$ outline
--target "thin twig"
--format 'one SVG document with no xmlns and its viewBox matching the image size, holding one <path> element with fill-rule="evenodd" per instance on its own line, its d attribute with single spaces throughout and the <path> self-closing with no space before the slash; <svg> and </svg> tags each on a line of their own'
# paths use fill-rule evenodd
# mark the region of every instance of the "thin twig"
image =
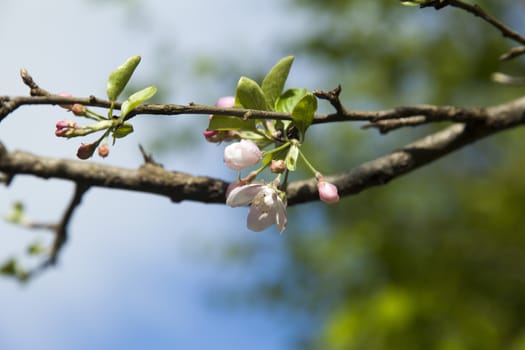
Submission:
<svg viewBox="0 0 525 350">
<path fill-rule="evenodd" d="M 347 112 L 343 106 L 340 100 L 339 96 L 342 90 L 341 85 L 339 85 L 334 89 L 329 91 L 315 90 L 314 89 L 313 93 L 317 98 L 328 100 L 332 106 L 333 106 L 337 113 L 343 115 Z"/>
<path fill-rule="evenodd" d="M 379 130 L 382 135 L 402 127 L 406 127 L 408 126 L 413 127 L 428 123 L 428 119 L 424 116 L 410 116 L 412 117 L 401 118 L 397 119 L 383 120 L 366 124 L 362 126 L 362 129 L 375 128 Z"/>
<path fill-rule="evenodd" d="M 139 145 L 139 149 L 143 157 L 144 163 L 146 164 L 150 164 L 158 166 L 163 167 L 162 164 L 159 163 L 155 161 L 151 153 L 147 153 L 144 148 L 140 143 Z"/>
<path fill-rule="evenodd" d="M 449 106 L 434 106 L 426 105 L 407 107 L 401 107 L 380 111 L 354 111 L 345 109 L 340 101 L 341 85 L 330 91 L 315 90 L 314 94 L 319 98 L 328 100 L 337 112 L 330 114 L 319 114 L 314 116 L 313 124 L 334 122 L 353 121 L 367 121 L 373 123 L 382 120 L 406 118 L 416 116 L 424 116 L 427 122 L 444 121 L 449 121 L 469 123 L 474 122 L 478 123 L 486 118 L 483 109 L 475 108 L 468 109 Z M 126 116 L 126 121 L 138 115 L 162 115 L 169 116 L 185 114 L 213 115 L 228 115 L 246 119 L 292 120 L 291 113 L 265 111 L 240 108 L 222 108 L 191 103 L 187 105 L 169 104 L 147 104 L 139 106 Z M 31 89 L 32 93 L 40 93 L 44 96 L 0 96 L 0 121 L 19 107 L 25 105 L 40 105 L 79 104 L 87 106 L 120 109 L 122 103 L 117 103 L 91 96 L 86 98 L 68 97 L 50 94 L 38 86 L 26 70 L 22 70 L 22 77 L 24 81 Z"/>
<path fill-rule="evenodd" d="M 49 265 L 55 265 L 57 261 L 60 252 L 68 238 L 68 226 L 76 209 L 81 204 L 82 196 L 86 193 L 90 186 L 85 184 L 81 182 L 76 183 L 75 191 L 70 203 L 67 208 L 60 222 L 56 226 L 56 231 L 55 238 L 50 254 L 48 261 L 49 261 Z"/>
<path fill-rule="evenodd" d="M 503 36 L 508 38 L 520 44 L 525 45 L 525 37 L 513 30 L 496 18 L 488 13 L 478 5 L 474 4 L 471 4 L 461 0 L 434 0 L 420 6 L 421 7 L 432 7 L 438 10 L 448 6 L 450 6 L 462 9 L 476 16 L 481 18 L 499 30 Z M 516 48 L 510 50 L 499 58 L 502 60 L 507 60 L 518 56 L 525 53 L 525 48 Z"/>
<path fill-rule="evenodd" d="M 512 48 L 500 56 L 499 59 L 503 61 L 512 59 L 525 53 L 525 46 L 518 46 L 520 47 L 516 47 Z"/>
<path fill-rule="evenodd" d="M 467 122 L 479 122 L 487 118 L 482 108 L 462 108 L 450 106 L 419 105 L 421 106 L 399 107 L 392 109 L 376 111 L 360 111 L 341 109 L 337 113 L 327 114 L 317 114 L 314 118 L 313 124 L 349 121 L 362 121 L 375 122 L 380 120 L 404 118 L 419 115 L 427 116 L 427 122 L 442 121 Z M 236 116 L 240 118 L 257 119 L 292 120 L 291 113 L 275 112 L 237 108 L 222 108 L 210 106 L 191 104 L 187 105 L 167 104 L 146 104 L 138 107 L 129 114 L 129 118 L 139 115 L 160 115 L 171 116 L 184 114 L 197 115 L 207 115 L 211 114 Z M 93 96 L 86 98 L 66 98 L 56 95 L 34 97 L 26 96 L 3 97 L 3 102 L 0 106 L 0 121 L 17 108 L 24 105 L 53 105 L 71 103 L 77 103 L 87 106 L 110 108 L 111 102 Z M 115 109 L 120 109 L 120 103 L 115 103 Z"/>
</svg>

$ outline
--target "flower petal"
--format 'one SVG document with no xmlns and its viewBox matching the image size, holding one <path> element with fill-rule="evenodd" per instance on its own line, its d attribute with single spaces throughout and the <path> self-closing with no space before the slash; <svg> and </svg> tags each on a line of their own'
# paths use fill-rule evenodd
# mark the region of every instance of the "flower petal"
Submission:
<svg viewBox="0 0 525 350">
<path fill-rule="evenodd" d="M 251 206 L 247 219 L 247 225 L 248 229 L 253 230 L 251 231 L 259 232 L 267 228 L 275 223 L 275 215 L 274 217 L 270 211 L 270 213 L 262 212 L 254 206 Z"/>
<path fill-rule="evenodd" d="M 227 198 L 226 204 L 231 207 L 235 207 L 244 206 L 250 204 L 258 193 L 263 189 L 264 185 L 260 184 L 248 184 L 250 185 L 241 186 L 234 188 L 229 194 Z"/>
<path fill-rule="evenodd" d="M 286 227 L 287 222 L 287 218 L 286 207 L 285 205 L 280 198 L 279 198 L 274 208 L 275 216 L 275 222 L 280 233 L 282 233 Z"/>
</svg>

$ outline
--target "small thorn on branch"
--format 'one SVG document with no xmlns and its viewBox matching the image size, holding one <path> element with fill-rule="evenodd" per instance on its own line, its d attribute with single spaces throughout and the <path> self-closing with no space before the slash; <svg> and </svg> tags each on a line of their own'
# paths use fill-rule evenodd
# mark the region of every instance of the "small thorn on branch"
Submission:
<svg viewBox="0 0 525 350">
<path fill-rule="evenodd" d="M 346 114 L 346 111 L 341 102 L 339 98 L 342 89 L 340 84 L 336 88 L 329 91 L 315 90 L 313 92 L 314 95 L 320 99 L 324 99 L 329 101 L 332 106 L 334 107 L 338 114 L 342 115 Z"/>
<path fill-rule="evenodd" d="M 145 165 L 146 164 L 150 164 L 158 166 L 163 167 L 162 164 L 159 163 L 155 161 L 151 153 L 147 153 L 144 148 L 140 143 L 139 145 L 139 149 L 143 157 Z"/>
<path fill-rule="evenodd" d="M 45 90 L 40 88 L 34 81 L 32 77 L 24 67 L 20 71 L 20 75 L 25 85 L 27 85 L 30 89 L 30 95 L 33 96 L 46 96 L 51 94 L 49 92 Z"/>
</svg>

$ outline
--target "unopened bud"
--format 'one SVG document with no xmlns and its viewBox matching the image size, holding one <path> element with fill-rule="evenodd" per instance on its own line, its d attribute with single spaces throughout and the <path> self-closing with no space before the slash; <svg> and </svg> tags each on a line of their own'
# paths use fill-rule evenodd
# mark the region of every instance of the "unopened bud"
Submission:
<svg viewBox="0 0 525 350">
<path fill-rule="evenodd" d="M 69 98 L 73 97 L 74 96 L 69 93 L 65 92 L 58 94 L 59 96 Z M 65 109 L 71 110 L 72 105 L 68 104 L 60 104 L 59 106 Z"/>
<path fill-rule="evenodd" d="M 62 120 L 58 122 L 57 121 L 56 126 L 55 135 L 59 137 L 69 137 L 73 134 L 75 129 L 78 126 L 75 122 L 67 120 Z"/>
<path fill-rule="evenodd" d="M 109 148 L 106 142 L 98 147 L 98 155 L 103 158 L 107 157 L 109 154 Z"/>
<path fill-rule="evenodd" d="M 235 97 L 231 96 L 227 96 L 219 98 L 215 104 L 216 107 L 223 108 L 229 108 L 234 106 L 235 104 Z M 209 115 L 209 116 L 210 121 L 213 117 L 213 115 Z"/>
<path fill-rule="evenodd" d="M 253 141 L 249 140 L 242 140 L 239 142 L 233 143 L 227 146 L 224 151 L 224 161 L 228 167 L 234 170 L 242 170 L 259 162 L 262 157 L 262 153 L 258 147 Z"/>
<path fill-rule="evenodd" d="M 338 202 L 339 198 L 338 191 L 336 186 L 324 180 L 323 176 L 318 176 L 318 183 L 317 185 L 320 199 L 324 202 L 328 204 L 334 204 Z"/>
<path fill-rule="evenodd" d="M 73 105 L 71 108 L 72 113 L 76 115 L 77 116 L 84 116 L 86 113 L 86 107 L 80 104 L 76 103 L 77 104 L 73 104 Z"/>
<path fill-rule="evenodd" d="M 229 108 L 234 106 L 235 104 L 235 97 L 231 96 L 226 96 L 218 99 L 216 103 L 216 107 L 225 108 Z"/>
<path fill-rule="evenodd" d="M 234 140 L 239 139 L 239 134 L 237 131 L 233 130 L 206 130 L 202 133 L 207 141 L 213 143 L 229 142 Z"/>
<path fill-rule="evenodd" d="M 96 146 L 96 144 L 92 143 L 94 144 L 81 144 L 77 151 L 77 157 L 80 159 L 85 160 L 91 157 L 93 154 L 95 150 Z"/>
<path fill-rule="evenodd" d="M 277 174 L 282 173 L 286 170 L 286 163 L 283 161 L 285 160 L 272 160 L 270 166 L 270 171 Z"/>
<path fill-rule="evenodd" d="M 203 135 L 208 142 L 216 142 L 215 137 L 219 132 L 220 131 L 214 130 L 205 130 L 204 132 L 203 130 Z"/>
</svg>

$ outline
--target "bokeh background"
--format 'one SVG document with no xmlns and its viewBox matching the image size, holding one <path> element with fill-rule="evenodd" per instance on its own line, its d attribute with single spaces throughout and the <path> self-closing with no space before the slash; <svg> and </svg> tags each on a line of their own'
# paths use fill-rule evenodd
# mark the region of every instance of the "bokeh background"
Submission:
<svg viewBox="0 0 525 350">
<path fill-rule="evenodd" d="M 342 200 L 335 207 L 314 203 L 289 208 L 289 226 L 282 236 L 274 228 L 257 235 L 245 229 L 245 210 L 189 202 L 174 204 L 157 196 L 92 188 L 73 218 L 70 238 L 57 267 L 23 284 L 7 277 L 0 279 L 0 349 L 293 349 L 525 349 L 525 221 L 524 216 L 525 182 L 523 130 L 517 129 L 489 138 L 387 185 Z M 139 53 L 143 59 L 130 84 L 139 88 L 155 83 L 160 90 L 157 102 L 213 104 L 218 97 L 233 94 L 240 74 L 259 79 L 279 58 L 292 53 L 296 58 L 287 86 L 328 90 L 342 83 L 344 105 L 357 109 L 380 109 L 419 103 L 473 106 L 497 104 L 522 95 L 523 88 L 502 87 L 490 82 L 490 73 L 497 71 L 520 75 L 525 71 L 523 59 L 501 64 L 496 58 L 512 45 L 494 29 L 472 16 L 456 9 L 424 10 L 400 6 L 397 1 L 338 0 L 192 1 L 3 0 L 0 15 L 0 40 L 3 48 L 0 69 L 0 95 L 20 95 L 28 93 L 17 72 L 25 66 L 43 88 L 56 92 L 104 96 L 107 74 L 128 57 Z M 222 164 L 222 147 L 203 142 L 201 132 L 207 125 L 206 116 L 144 117 L 134 119 L 135 132 L 112 147 L 110 158 L 89 160 L 136 169 L 143 162 L 137 146 L 140 142 L 165 168 L 230 179 L 236 175 Z M 442 126 L 431 126 L 397 131 L 384 136 L 351 124 L 311 127 L 307 149 L 318 168 L 329 175 L 384 154 Z M 20 149 L 47 156 L 73 159 L 80 141 L 55 138 L 54 123 L 70 115 L 54 107 L 23 107 L 1 123 L 0 140 L 9 149 Z M 60 218 L 73 189 L 72 183 L 17 176 L 9 188 L 0 187 L 0 213 L 8 213 L 13 202 L 23 201 L 28 217 L 45 223 Z M 25 266 L 37 263 L 24 252 L 33 242 L 50 243 L 51 235 L 0 222 L 0 261 L 15 257 Z M 511 0 L 477 2 L 524 34 L 525 2 Z M 322 102 L 321 111 L 331 110 Z"/>
</svg>

